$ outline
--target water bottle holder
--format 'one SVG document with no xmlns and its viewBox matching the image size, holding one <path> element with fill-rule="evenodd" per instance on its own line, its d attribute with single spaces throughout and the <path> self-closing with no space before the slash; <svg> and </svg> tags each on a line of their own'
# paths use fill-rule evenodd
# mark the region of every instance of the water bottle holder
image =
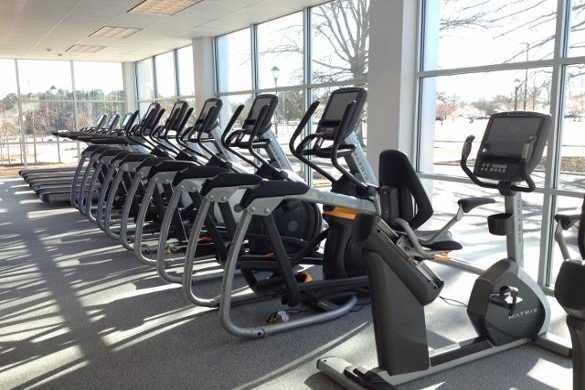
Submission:
<svg viewBox="0 0 585 390">
<path fill-rule="evenodd" d="M 494 235 L 498 235 L 503 236 L 513 233 L 513 215 L 509 213 L 500 213 L 488 216 L 488 228 L 490 233 Z"/>
</svg>

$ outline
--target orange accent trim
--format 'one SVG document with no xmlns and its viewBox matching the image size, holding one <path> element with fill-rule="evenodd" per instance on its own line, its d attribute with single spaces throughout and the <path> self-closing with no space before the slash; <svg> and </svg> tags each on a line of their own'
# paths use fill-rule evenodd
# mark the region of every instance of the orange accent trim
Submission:
<svg viewBox="0 0 585 390">
<path fill-rule="evenodd" d="M 208 236 L 201 236 L 199 239 L 199 241 L 210 243 L 214 241 L 213 240 L 212 237 Z"/>
<path fill-rule="evenodd" d="M 275 254 L 274 252 L 270 252 L 265 255 L 263 256 L 266 258 L 270 258 L 274 259 L 275 258 Z"/>
<path fill-rule="evenodd" d="M 441 254 L 437 254 L 434 256 L 434 260 L 439 261 L 447 261 L 451 260 L 451 258 L 448 253 L 439 253 Z"/>
<path fill-rule="evenodd" d="M 356 209 L 341 207 L 335 207 L 331 210 L 327 210 L 323 211 L 324 216 L 325 215 L 330 215 L 330 216 L 344 219 L 348 219 L 353 220 L 355 219 L 358 212 Z"/>
<path fill-rule="evenodd" d="M 298 275 L 303 275 L 304 277 L 303 283 L 312 282 L 314 280 L 311 274 L 310 274 L 306 272 L 302 271 L 298 273 L 300 274 Z"/>
</svg>

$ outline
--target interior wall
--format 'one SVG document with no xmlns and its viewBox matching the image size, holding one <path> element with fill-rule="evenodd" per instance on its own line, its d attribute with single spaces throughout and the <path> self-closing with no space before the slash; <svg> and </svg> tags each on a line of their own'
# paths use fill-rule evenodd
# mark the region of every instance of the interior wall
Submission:
<svg viewBox="0 0 585 390">
<path fill-rule="evenodd" d="M 215 84 L 214 61 L 213 42 L 213 38 L 209 37 L 204 37 L 200 38 L 192 39 L 192 44 L 194 60 L 195 84 L 195 98 L 196 104 L 200 107 L 206 99 L 214 96 L 216 91 Z"/>
<path fill-rule="evenodd" d="M 407 0 L 371 0 L 370 11 L 370 33 L 368 87 L 368 145 L 367 154 L 374 171 L 378 172 L 378 156 L 382 151 L 390 148 L 400 150 L 408 154 L 413 161 L 414 151 L 413 136 L 414 128 L 416 55 L 417 39 L 417 1 Z"/>
</svg>

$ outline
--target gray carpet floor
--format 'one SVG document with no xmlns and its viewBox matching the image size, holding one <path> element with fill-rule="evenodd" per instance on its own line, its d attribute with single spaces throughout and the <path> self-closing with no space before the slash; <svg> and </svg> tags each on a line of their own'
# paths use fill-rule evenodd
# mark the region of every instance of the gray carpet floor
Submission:
<svg viewBox="0 0 585 390">
<path fill-rule="evenodd" d="M 69 206 L 43 204 L 20 178 L 0 176 L 0 389 L 273 389 L 338 389 L 337 385 L 317 371 L 315 363 L 319 357 L 334 355 L 366 367 L 374 367 L 376 363 L 370 307 L 366 305 L 338 320 L 260 339 L 246 340 L 228 334 L 220 325 L 216 311 L 196 307 L 188 303 L 179 287 L 163 282 L 152 269 L 137 262 L 134 257 Z M 399 389 L 569 389 L 571 384 L 571 361 L 536 347 L 527 345 L 400 386 Z M 475 335 L 463 308 L 438 300 L 426 309 L 430 346 L 437 348 Z M 439 266 L 437 271 L 448 283 L 443 296 L 465 301 L 473 278 L 456 270 Z M 234 320 L 247 324 L 265 317 L 279 306 L 276 302 L 262 302 L 234 308 Z M 554 305 L 553 332 L 567 338 L 562 311 Z M 210 288 L 217 288 L 219 282 L 210 282 Z"/>
</svg>

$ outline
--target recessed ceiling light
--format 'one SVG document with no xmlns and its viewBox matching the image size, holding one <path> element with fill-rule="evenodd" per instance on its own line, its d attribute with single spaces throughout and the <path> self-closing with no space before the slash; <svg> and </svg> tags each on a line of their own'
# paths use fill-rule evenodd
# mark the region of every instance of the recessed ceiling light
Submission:
<svg viewBox="0 0 585 390">
<path fill-rule="evenodd" d="M 104 26 L 90 35 L 90 37 L 95 37 L 118 38 L 125 38 L 138 32 L 142 30 L 138 28 L 112 27 L 113 26 Z"/>
<path fill-rule="evenodd" d="M 74 52 L 91 53 L 95 53 L 100 51 L 107 47 L 106 46 L 100 45 L 72 45 L 72 46 L 65 50 L 65 51 L 70 53 Z"/>
<path fill-rule="evenodd" d="M 139 13 L 146 14 L 163 15 L 168 16 L 173 15 L 177 13 L 202 1 L 203 0 L 145 0 L 127 12 L 132 13 Z"/>
</svg>

